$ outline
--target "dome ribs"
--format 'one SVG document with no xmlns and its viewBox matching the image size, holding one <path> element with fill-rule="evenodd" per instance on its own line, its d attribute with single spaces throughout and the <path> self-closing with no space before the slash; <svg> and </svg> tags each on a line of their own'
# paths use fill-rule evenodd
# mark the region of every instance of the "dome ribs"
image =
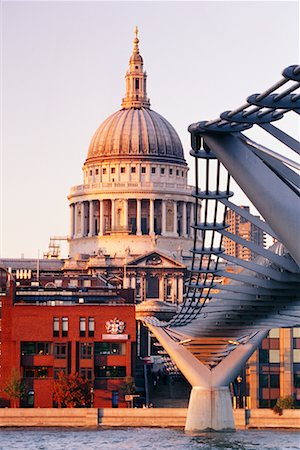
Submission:
<svg viewBox="0 0 300 450">
<path fill-rule="evenodd" d="M 161 161 L 167 160 L 174 162 L 186 164 L 180 139 L 174 128 L 166 119 L 156 112 L 148 108 L 132 108 L 122 109 L 111 115 L 102 123 L 93 136 L 89 149 L 86 162 L 114 158 L 118 157 L 123 158 L 139 157 Z"/>
</svg>

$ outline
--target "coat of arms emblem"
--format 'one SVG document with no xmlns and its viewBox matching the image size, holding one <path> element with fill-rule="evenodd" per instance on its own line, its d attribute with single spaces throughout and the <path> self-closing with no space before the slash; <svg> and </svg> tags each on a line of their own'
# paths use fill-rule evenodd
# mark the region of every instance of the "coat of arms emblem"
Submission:
<svg viewBox="0 0 300 450">
<path fill-rule="evenodd" d="M 106 331 L 111 334 L 120 334 L 124 332 L 125 328 L 125 322 L 122 321 L 116 318 L 106 322 L 105 327 L 106 327 Z"/>
</svg>

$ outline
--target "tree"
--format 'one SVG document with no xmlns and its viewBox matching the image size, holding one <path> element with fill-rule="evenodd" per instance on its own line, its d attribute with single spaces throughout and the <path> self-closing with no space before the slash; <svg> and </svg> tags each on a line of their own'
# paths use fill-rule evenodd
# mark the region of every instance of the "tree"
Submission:
<svg viewBox="0 0 300 450">
<path fill-rule="evenodd" d="M 66 407 L 70 408 L 79 407 L 87 407 L 91 405 L 91 385 L 88 379 L 80 377 L 77 373 L 75 374 L 67 375 L 62 371 L 58 373 L 58 378 L 54 384 L 54 393 L 53 398 L 56 403 L 57 401 L 58 407 Z"/>
<path fill-rule="evenodd" d="M 13 368 L 10 377 L 5 384 L 3 390 L 9 398 L 13 403 L 13 407 L 16 408 L 17 404 L 17 400 L 21 399 L 25 397 L 27 392 L 27 388 L 26 384 L 19 376 L 18 370 L 15 368 Z"/>
<path fill-rule="evenodd" d="M 121 384 L 120 389 L 121 393 L 125 396 L 126 395 L 130 395 L 135 393 L 136 389 L 134 381 L 134 378 L 130 376 L 128 376 L 123 380 L 125 381 Z"/>
</svg>

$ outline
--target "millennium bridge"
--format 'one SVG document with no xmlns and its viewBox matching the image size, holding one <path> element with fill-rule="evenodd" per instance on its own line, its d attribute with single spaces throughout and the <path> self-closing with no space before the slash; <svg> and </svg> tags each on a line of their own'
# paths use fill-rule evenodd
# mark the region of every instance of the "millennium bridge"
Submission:
<svg viewBox="0 0 300 450">
<path fill-rule="evenodd" d="M 299 170 L 300 166 L 297 160 L 300 150 L 299 142 L 286 132 L 286 115 L 300 114 L 300 65 L 284 68 L 280 81 L 261 93 L 248 96 L 245 104 L 236 109 L 224 112 L 215 120 L 195 123 L 189 126 L 191 137 L 191 154 L 195 159 L 195 189 L 193 194 L 196 204 L 193 228 L 194 241 L 189 278 L 180 311 L 167 323 L 152 317 L 143 318 L 144 322 L 192 386 L 185 431 L 235 429 L 229 385 L 271 328 L 300 326 L 300 245 Z M 272 237 L 275 243 L 268 250 L 227 231 L 226 214 L 228 207 Z M 232 177 L 262 216 L 262 220 L 232 202 L 233 192 L 229 189 Z M 247 248 L 257 256 L 254 260 L 247 261 L 226 254 L 223 247 L 225 237 Z M 276 151 L 261 143 L 255 142 L 242 133 L 253 127 L 259 128 L 260 134 L 271 135 Z M 229 262 L 237 269 L 232 272 L 225 271 L 223 262 Z M 219 282 L 222 276 L 229 280 L 225 283 Z"/>
</svg>

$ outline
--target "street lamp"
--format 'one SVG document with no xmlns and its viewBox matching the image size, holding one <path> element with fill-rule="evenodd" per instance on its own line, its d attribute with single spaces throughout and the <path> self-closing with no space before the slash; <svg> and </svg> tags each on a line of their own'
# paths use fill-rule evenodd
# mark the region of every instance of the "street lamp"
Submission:
<svg viewBox="0 0 300 450">
<path fill-rule="evenodd" d="M 92 386 L 90 390 L 91 400 L 91 408 L 95 407 L 94 406 L 94 390 Z"/>
<path fill-rule="evenodd" d="M 238 408 L 242 408 L 243 407 L 242 403 L 241 392 L 241 388 L 242 378 L 239 374 L 236 379 L 238 384 L 238 403 L 237 401 Z"/>
</svg>

